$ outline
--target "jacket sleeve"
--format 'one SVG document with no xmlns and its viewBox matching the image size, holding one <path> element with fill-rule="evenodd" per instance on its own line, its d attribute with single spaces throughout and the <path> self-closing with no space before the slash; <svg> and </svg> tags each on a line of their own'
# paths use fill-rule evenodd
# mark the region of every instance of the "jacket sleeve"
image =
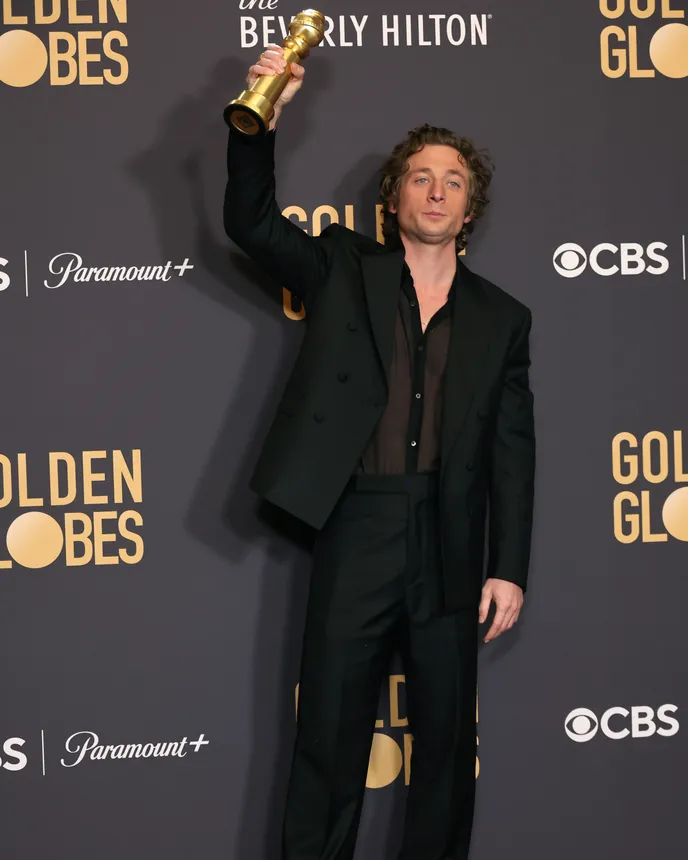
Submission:
<svg viewBox="0 0 688 860">
<path fill-rule="evenodd" d="M 284 287 L 304 301 L 319 285 L 326 275 L 332 250 L 334 229 L 330 226 L 317 238 L 309 236 L 298 226 L 282 215 L 275 196 L 274 153 L 276 133 L 271 131 L 261 138 L 249 138 L 232 130 L 229 135 L 227 159 L 228 176 L 224 202 L 224 225 L 227 235 L 245 252 Z"/>
<path fill-rule="evenodd" d="M 496 422 L 491 458 L 489 492 L 489 520 L 487 576 L 514 582 L 525 591 L 527 583 L 533 516 L 535 460 L 534 399 L 529 382 L 529 337 L 533 317 L 528 310 L 514 336 L 507 358 Z"/>
</svg>

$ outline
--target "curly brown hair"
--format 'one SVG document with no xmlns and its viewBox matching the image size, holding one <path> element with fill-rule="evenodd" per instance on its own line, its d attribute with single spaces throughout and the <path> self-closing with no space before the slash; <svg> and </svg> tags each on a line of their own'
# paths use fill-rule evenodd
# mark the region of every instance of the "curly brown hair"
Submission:
<svg viewBox="0 0 688 860">
<path fill-rule="evenodd" d="M 488 190 L 493 174 L 494 166 L 487 150 L 478 150 L 470 139 L 457 135 L 449 129 L 424 124 L 411 130 L 405 139 L 395 146 L 390 156 L 382 167 L 379 190 L 383 208 L 383 234 L 386 240 L 400 235 L 397 215 L 389 210 L 390 203 L 396 204 L 404 175 L 409 168 L 408 159 L 427 145 L 441 145 L 453 147 L 458 151 L 469 170 L 469 182 L 467 211 L 472 217 L 456 237 L 457 253 L 466 247 L 469 235 L 473 232 L 475 223 L 484 213 L 489 202 Z"/>
</svg>

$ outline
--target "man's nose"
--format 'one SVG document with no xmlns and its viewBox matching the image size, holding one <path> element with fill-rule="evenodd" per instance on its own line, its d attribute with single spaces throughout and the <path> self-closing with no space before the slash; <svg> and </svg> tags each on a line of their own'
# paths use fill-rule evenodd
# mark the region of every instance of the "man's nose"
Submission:
<svg viewBox="0 0 688 860">
<path fill-rule="evenodd" d="M 435 184 L 431 189 L 430 195 L 430 199 L 436 201 L 440 201 L 444 199 L 444 192 L 443 188 L 441 184 Z"/>
</svg>

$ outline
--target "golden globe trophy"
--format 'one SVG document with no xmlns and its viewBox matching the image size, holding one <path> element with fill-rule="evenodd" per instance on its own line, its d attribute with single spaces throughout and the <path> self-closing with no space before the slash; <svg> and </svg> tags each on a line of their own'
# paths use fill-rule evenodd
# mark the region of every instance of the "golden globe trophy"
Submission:
<svg viewBox="0 0 688 860">
<path fill-rule="evenodd" d="M 290 79 L 290 73 L 288 69 L 280 75 L 264 75 L 259 77 L 249 89 L 245 90 L 225 107 L 224 118 L 227 124 L 250 136 L 265 134 L 274 115 L 274 106 Z M 318 45 L 324 39 L 325 19 L 324 14 L 312 9 L 308 9 L 299 13 L 290 24 L 290 34 L 283 42 L 285 63 L 300 62 L 310 53 L 310 48 Z"/>
</svg>

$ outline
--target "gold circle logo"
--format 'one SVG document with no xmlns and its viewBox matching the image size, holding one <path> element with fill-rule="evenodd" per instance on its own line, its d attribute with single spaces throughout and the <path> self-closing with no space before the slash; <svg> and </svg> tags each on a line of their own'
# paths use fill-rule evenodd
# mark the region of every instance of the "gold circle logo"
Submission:
<svg viewBox="0 0 688 860">
<path fill-rule="evenodd" d="M 673 492 L 665 501 L 662 511 L 662 518 L 667 531 L 675 538 L 682 541 L 688 541 L 688 487 L 683 487 Z"/>
<path fill-rule="evenodd" d="M 653 37 L 650 44 L 650 56 L 653 64 L 658 71 L 667 77 L 676 79 L 688 77 L 688 25 L 677 23 L 671 23 L 660 28 Z"/>
<path fill-rule="evenodd" d="M 0 80 L 11 87 L 27 87 L 37 82 L 44 74 L 48 65 L 48 55 L 47 50 L 42 41 L 33 33 L 23 30 L 10 30 L 0 36 Z"/>
<path fill-rule="evenodd" d="M 403 762 L 402 752 L 398 744 L 390 737 L 377 731 L 373 737 L 366 783 L 366 787 L 372 789 L 382 788 L 391 784 L 401 773 Z"/>
<path fill-rule="evenodd" d="M 47 514 L 35 511 L 20 515 L 10 526 L 7 533 L 6 543 L 8 552 L 17 563 L 27 568 L 34 569 L 44 568 L 53 563 L 58 557 L 63 549 L 64 539 L 62 529 L 55 519 Z"/>
</svg>

